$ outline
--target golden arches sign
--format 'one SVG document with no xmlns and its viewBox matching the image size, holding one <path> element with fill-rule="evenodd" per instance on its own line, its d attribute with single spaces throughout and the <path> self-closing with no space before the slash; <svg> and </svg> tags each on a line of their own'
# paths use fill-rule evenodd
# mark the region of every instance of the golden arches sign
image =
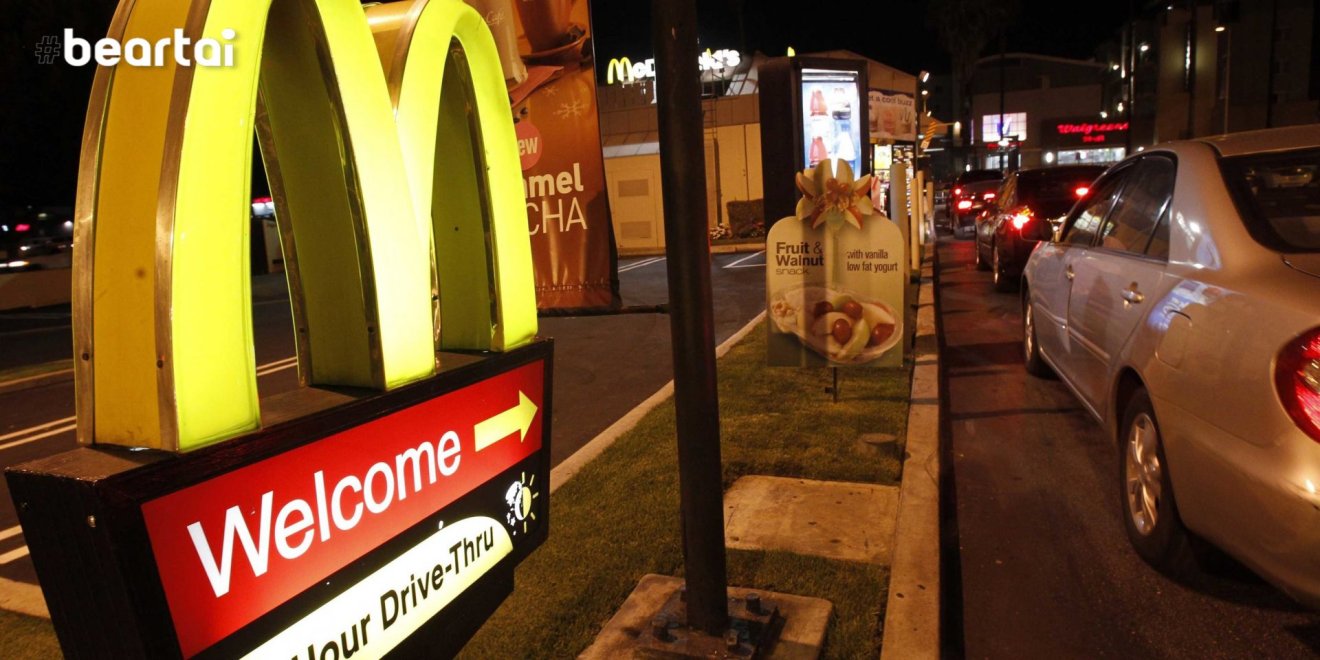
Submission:
<svg viewBox="0 0 1320 660">
<path fill-rule="evenodd" d="M 536 334 L 535 298 L 517 149 L 496 46 L 480 15 L 458 0 L 412 0 L 364 9 L 356 0 L 122 0 L 111 25 L 110 38 L 157 41 L 182 24 L 188 39 L 217 38 L 224 29 L 236 30 L 234 67 L 101 68 L 96 75 L 85 133 L 76 217 L 74 308 L 79 441 L 188 450 L 260 427 L 249 295 L 248 212 L 252 136 L 255 129 L 271 183 L 293 300 L 301 378 L 305 383 L 390 389 L 435 374 L 439 348 L 502 351 L 529 343 Z"/>
</svg>

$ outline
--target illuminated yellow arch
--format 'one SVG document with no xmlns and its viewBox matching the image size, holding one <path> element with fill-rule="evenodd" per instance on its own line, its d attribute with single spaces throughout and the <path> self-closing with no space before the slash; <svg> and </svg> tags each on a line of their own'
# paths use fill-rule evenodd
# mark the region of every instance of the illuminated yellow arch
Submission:
<svg viewBox="0 0 1320 660">
<path fill-rule="evenodd" d="M 255 127 L 272 184 L 294 299 L 301 377 L 313 384 L 391 388 L 432 375 L 440 329 L 433 284 L 461 283 L 462 265 L 436 264 L 431 255 L 445 256 L 448 236 L 433 238 L 427 193 L 415 194 L 409 183 L 444 174 L 414 175 L 420 156 L 399 146 L 406 126 L 396 126 L 391 96 L 361 4 L 355 0 L 122 0 L 109 36 L 157 41 L 182 25 L 187 37 L 220 39 L 225 28 L 237 31 L 233 68 L 120 67 L 99 70 L 89 110 L 80 175 L 75 250 L 75 347 L 80 441 L 186 450 L 255 429 L 260 425 L 251 327 L 248 240 L 251 139 Z M 493 168 L 473 190 L 486 190 L 492 246 L 465 254 L 467 286 L 496 285 L 475 318 L 446 318 L 446 324 L 485 328 L 485 339 L 467 332 L 444 344 L 461 348 L 505 350 L 529 341 L 537 330 L 525 209 L 496 202 L 511 189 L 506 167 L 494 168 L 516 150 L 506 102 L 502 123 L 480 103 L 490 92 L 490 67 L 472 66 L 486 161 Z M 480 35 L 459 0 L 408 3 L 416 16 L 452 17 L 458 37 L 476 58 L 495 53 L 490 34 Z M 411 39 L 435 39 L 447 48 L 451 38 L 439 29 L 418 29 Z M 404 78 L 396 97 L 409 98 L 412 78 Z M 452 291 L 458 310 L 477 309 Z"/>
<path fill-rule="evenodd" d="M 422 210 L 433 236 L 443 320 L 441 340 L 442 348 L 487 350 L 510 343 L 521 345 L 536 335 L 536 317 L 522 311 L 536 308 L 521 167 L 501 64 L 494 38 L 481 16 L 464 2 L 443 0 L 375 4 L 367 12 L 390 90 L 414 206 Z M 486 222 L 500 224 L 494 231 Z"/>
</svg>

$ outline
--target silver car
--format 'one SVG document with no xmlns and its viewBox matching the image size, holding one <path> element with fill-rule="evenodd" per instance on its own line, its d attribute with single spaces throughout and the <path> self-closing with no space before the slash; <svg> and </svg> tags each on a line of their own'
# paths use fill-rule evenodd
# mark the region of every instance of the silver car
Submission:
<svg viewBox="0 0 1320 660">
<path fill-rule="evenodd" d="M 1320 608 L 1320 332 L 1320 124 L 1165 144 L 1136 155 L 1109 169 L 1030 257 L 1023 276 L 1023 345 L 1027 370 L 1041 376 L 1053 370 L 1118 442 L 1123 519 L 1133 546 L 1144 559 L 1168 573 L 1181 574 L 1195 566 L 1192 548 L 1197 537 L 1214 543 L 1302 602 Z"/>
</svg>

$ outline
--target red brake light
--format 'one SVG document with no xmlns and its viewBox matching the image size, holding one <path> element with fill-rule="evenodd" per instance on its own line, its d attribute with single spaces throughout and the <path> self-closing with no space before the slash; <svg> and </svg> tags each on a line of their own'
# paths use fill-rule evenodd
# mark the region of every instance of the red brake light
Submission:
<svg viewBox="0 0 1320 660">
<path fill-rule="evenodd" d="M 17 224 L 15 228 L 15 232 L 27 232 L 31 228 L 29 224 Z"/>
<path fill-rule="evenodd" d="M 1089 191 L 1089 186 L 1078 186 L 1074 191 L 1075 195 L 1079 198 L 1085 197 Z"/>
<path fill-rule="evenodd" d="M 1296 424 L 1313 440 L 1320 442 L 1320 327 L 1302 335 L 1284 348 L 1276 361 L 1275 382 L 1278 396 L 1285 409 Z"/>
<path fill-rule="evenodd" d="M 1012 225 L 1016 230 L 1020 231 L 1029 223 L 1031 219 L 1030 215 L 1024 212 L 1019 212 L 1013 216 L 1011 221 Z"/>
<path fill-rule="evenodd" d="M 990 200 L 988 199 L 993 199 L 996 197 L 996 193 L 992 192 L 987 192 L 983 194 L 983 199 Z"/>
<path fill-rule="evenodd" d="M 960 200 L 957 204 L 957 208 L 960 210 L 966 210 L 972 208 L 972 202 L 969 200 Z"/>
<path fill-rule="evenodd" d="M 267 196 L 265 197 L 261 197 L 253 198 L 252 203 L 255 204 L 265 204 L 272 203 L 273 201 L 272 197 Z"/>
</svg>

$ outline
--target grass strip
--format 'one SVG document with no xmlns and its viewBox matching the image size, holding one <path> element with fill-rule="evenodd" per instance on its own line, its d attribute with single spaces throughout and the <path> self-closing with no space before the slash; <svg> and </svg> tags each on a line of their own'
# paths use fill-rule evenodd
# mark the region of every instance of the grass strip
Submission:
<svg viewBox="0 0 1320 660">
<path fill-rule="evenodd" d="M 0 610 L 0 639 L 4 640 L 4 657 L 19 660 L 31 659 L 36 660 L 44 660 L 62 657 L 60 647 L 49 619 L 32 617 L 3 610 Z"/>
<path fill-rule="evenodd" d="M 682 575 L 673 399 L 658 407 L 558 491 L 551 502 L 551 538 L 518 569 L 516 590 L 468 646 L 462 657 L 572 657 L 584 650 L 645 573 Z M 764 325 L 719 361 L 719 387 L 725 488 L 740 476 L 752 474 L 897 485 L 900 466 L 898 446 L 871 446 L 857 440 L 861 433 L 886 432 L 902 437 L 906 416 L 910 372 L 906 369 L 840 371 L 841 402 L 834 404 L 824 390 L 831 377 L 828 370 L 766 368 Z M 837 608 L 827 635 L 826 657 L 843 658 L 873 656 L 878 651 L 888 575 L 885 567 L 774 552 L 728 551 L 729 582 L 734 585 L 826 598 Z"/>
</svg>

